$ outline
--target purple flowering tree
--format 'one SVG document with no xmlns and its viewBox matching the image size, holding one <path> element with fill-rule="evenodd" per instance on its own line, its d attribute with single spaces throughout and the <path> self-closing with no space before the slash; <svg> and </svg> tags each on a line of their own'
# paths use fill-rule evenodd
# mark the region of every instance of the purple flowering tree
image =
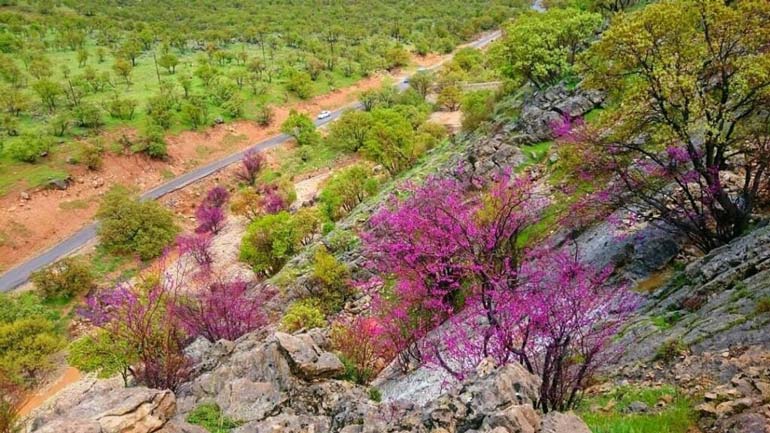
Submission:
<svg viewBox="0 0 770 433">
<path fill-rule="evenodd" d="M 266 162 L 263 154 L 255 150 L 249 150 L 244 155 L 241 161 L 243 168 L 238 174 L 238 178 L 249 185 L 254 185 L 259 174 L 264 167 Z"/>
<path fill-rule="evenodd" d="M 261 292 L 259 299 L 250 297 L 247 292 L 248 284 L 243 280 L 223 281 L 215 280 L 206 282 L 203 287 L 187 297 L 176 306 L 175 312 L 182 322 L 189 335 L 201 336 L 212 342 L 222 339 L 233 341 L 246 333 L 264 327 L 268 322 L 268 318 L 261 306 L 272 297 L 272 292 Z"/>
<path fill-rule="evenodd" d="M 371 260 L 367 266 L 380 277 L 367 283 L 380 287 L 374 296 L 373 308 L 391 352 L 398 353 L 402 368 L 419 361 L 442 368 L 461 379 L 475 368 L 482 359 L 490 358 L 499 365 L 516 361 L 543 378 L 542 401 L 538 403 L 543 410 L 560 409 L 571 406 L 597 366 L 606 358 L 609 340 L 634 306 L 633 297 L 622 287 L 604 287 L 610 270 L 594 271 L 563 252 L 542 247 L 535 248 L 531 230 L 546 202 L 535 193 L 535 187 L 529 179 L 501 175 L 481 193 L 468 193 L 464 185 L 453 179 L 431 179 L 422 187 L 409 186 L 391 198 L 387 205 L 372 217 L 369 230 L 362 235 L 365 255 Z"/>
</svg>

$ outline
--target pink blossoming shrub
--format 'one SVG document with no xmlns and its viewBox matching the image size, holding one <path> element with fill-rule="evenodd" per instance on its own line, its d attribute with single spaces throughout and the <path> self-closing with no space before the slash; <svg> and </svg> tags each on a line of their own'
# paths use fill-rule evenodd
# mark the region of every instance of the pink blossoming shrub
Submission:
<svg viewBox="0 0 770 433">
<path fill-rule="evenodd" d="M 245 281 L 235 280 L 233 281 L 212 281 L 204 284 L 203 288 L 184 298 L 175 308 L 175 313 L 181 321 L 189 335 L 201 336 L 212 342 L 223 339 L 233 341 L 239 337 L 251 331 L 259 329 L 268 324 L 268 318 L 261 306 L 273 295 L 269 293 L 263 293 L 259 299 L 250 297 L 247 292 L 248 285 Z"/>
<path fill-rule="evenodd" d="M 139 383 L 154 388 L 173 390 L 189 377 L 191 364 L 183 352 L 185 345 L 199 335 L 212 341 L 223 339 L 234 339 L 246 333 L 260 328 L 268 322 L 262 306 L 272 294 L 264 292 L 254 298 L 247 294 L 247 283 L 240 281 L 229 281 L 217 279 L 209 272 L 203 272 L 181 260 L 171 267 L 163 259 L 155 267 L 142 273 L 136 281 L 122 283 L 113 288 L 98 291 L 87 298 L 85 307 L 79 311 L 81 316 L 92 324 L 108 333 L 112 339 L 137 354 L 138 363 L 129 370 Z"/>
<path fill-rule="evenodd" d="M 195 230 L 196 233 L 204 233 L 217 234 L 223 227 L 225 218 L 224 211 L 220 208 L 201 205 L 196 211 L 195 215 L 198 222 L 198 225 Z"/>
<path fill-rule="evenodd" d="M 349 378 L 360 384 L 367 384 L 384 366 L 384 359 L 391 359 L 393 355 L 384 351 L 387 346 L 383 344 L 383 329 L 376 318 L 359 316 L 354 318 L 339 319 L 332 325 L 331 342 L 332 346 L 340 355 L 346 367 Z"/>
<path fill-rule="evenodd" d="M 114 288 L 97 292 L 87 298 L 85 308 L 79 313 L 94 325 L 103 329 L 115 339 L 136 352 L 139 360 L 138 365 L 131 368 L 131 372 L 138 382 L 152 388 L 167 389 L 174 389 L 188 378 L 191 364 L 182 351 L 188 337 L 180 321 L 169 307 L 174 305 L 181 289 L 182 277 L 186 272 L 180 267 L 167 270 L 164 263 L 144 274 L 136 283 L 127 282 L 120 284 Z"/>
<path fill-rule="evenodd" d="M 230 195 L 228 190 L 221 186 L 217 186 L 208 191 L 205 200 L 204 198 L 203 204 L 208 207 L 221 208 L 226 204 L 229 199 Z"/>
<path fill-rule="evenodd" d="M 264 167 L 266 163 L 264 156 L 259 151 L 253 150 L 249 150 L 244 155 L 241 161 L 242 162 L 243 170 L 238 173 L 238 177 L 243 181 L 249 185 L 254 185 L 259 174 Z"/>
<path fill-rule="evenodd" d="M 212 239 L 210 235 L 203 233 L 205 234 L 187 235 L 182 235 L 177 238 L 177 245 L 180 255 L 189 254 L 202 269 L 203 271 L 208 270 L 213 262 L 213 258 L 210 251 Z"/>
<path fill-rule="evenodd" d="M 373 308 L 390 352 L 397 353 L 400 365 L 406 369 L 411 363 L 425 363 L 442 368 L 458 378 L 464 378 L 482 359 L 491 358 L 499 365 L 516 361 L 543 378 L 542 401 L 538 403 L 543 410 L 562 409 L 572 406 L 594 371 L 609 356 L 607 344 L 634 306 L 633 297 L 622 287 L 610 287 L 606 284 L 609 270 L 594 270 L 560 250 L 525 245 L 526 230 L 536 223 L 546 202 L 537 195 L 529 179 L 502 175 L 488 186 L 483 193 L 468 193 L 464 185 L 454 179 L 429 179 L 423 187 L 409 186 L 392 197 L 386 206 L 371 218 L 369 230 L 362 235 L 369 269 L 379 276 L 367 283 L 379 287 L 373 298 Z"/>
</svg>

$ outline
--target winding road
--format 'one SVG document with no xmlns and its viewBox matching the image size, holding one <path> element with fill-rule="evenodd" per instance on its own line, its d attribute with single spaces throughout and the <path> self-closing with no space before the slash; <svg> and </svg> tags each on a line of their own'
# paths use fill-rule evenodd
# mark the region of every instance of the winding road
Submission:
<svg viewBox="0 0 770 433">
<path fill-rule="evenodd" d="M 69 237 L 39 255 L 28 260 L 12 268 L 0 276 L 0 292 L 7 292 L 27 282 L 32 273 L 81 248 L 91 241 L 96 237 L 97 222 L 93 222 L 82 228 Z M 155 200 L 165 195 L 185 187 L 241 160 L 245 153 L 253 150 L 262 151 L 282 144 L 291 138 L 285 134 L 280 134 L 264 140 L 248 148 L 193 170 L 160 185 L 142 194 L 141 198 L 147 200 Z M 337 119 L 344 111 L 352 109 L 362 109 L 362 105 L 357 102 L 331 112 L 329 117 L 315 121 L 316 126 L 322 126 Z M 475 48 L 482 48 L 501 36 L 500 30 L 485 35 L 466 45 Z M 409 87 L 407 75 L 398 80 L 398 88 L 402 91 Z M 452 57 L 448 57 L 426 69 L 435 69 Z"/>
</svg>

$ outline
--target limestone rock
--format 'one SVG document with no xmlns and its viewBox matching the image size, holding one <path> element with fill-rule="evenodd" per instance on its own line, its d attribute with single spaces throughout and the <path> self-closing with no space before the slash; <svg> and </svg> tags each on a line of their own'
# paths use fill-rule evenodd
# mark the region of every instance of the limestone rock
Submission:
<svg viewBox="0 0 770 433">
<path fill-rule="evenodd" d="M 308 335 L 296 336 L 284 333 L 277 332 L 275 336 L 280 348 L 285 352 L 292 368 L 292 372 L 298 376 L 308 380 L 332 377 L 336 376 L 344 372 L 344 366 L 337 356 L 329 352 L 322 351 Z"/>
<path fill-rule="evenodd" d="M 543 419 L 542 426 L 540 433 L 591 433 L 591 432 L 587 425 L 576 415 L 572 413 L 549 412 Z"/>
<path fill-rule="evenodd" d="M 32 418 L 33 431 L 53 432 L 58 430 L 65 431 L 79 431 L 88 432 L 97 425 L 99 433 L 149 433 L 160 430 L 175 413 L 176 403 L 174 394 L 169 391 L 163 391 L 140 387 L 125 388 L 119 380 L 100 381 L 90 379 L 66 390 L 52 402 L 36 411 Z"/>
</svg>

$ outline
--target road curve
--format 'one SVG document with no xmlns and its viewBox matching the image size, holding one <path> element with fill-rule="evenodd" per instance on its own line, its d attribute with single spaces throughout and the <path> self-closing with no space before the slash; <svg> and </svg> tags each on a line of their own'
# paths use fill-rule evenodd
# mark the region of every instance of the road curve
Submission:
<svg viewBox="0 0 770 433">
<path fill-rule="evenodd" d="M 86 225 L 69 237 L 42 253 L 12 268 L 0 276 L 0 292 L 7 292 L 25 283 L 32 273 L 81 248 L 96 237 L 97 222 Z M 280 134 L 264 140 L 248 148 L 190 171 L 143 193 L 140 198 L 148 200 L 154 200 L 172 192 L 185 187 L 241 160 L 245 153 L 252 150 L 261 151 L 280 145 L 291 138 L 285 134 Z M 322 126 L 337 119 L 343 112 L 352 109 L 362 109 L 362 105 L 357 102 L 331 112 L 330 117 L 314 121 L 317 126 Z M 498 38 L 502 32 L 494 31 L 466 45 L 475 48 L 482 48 Z M 407 76 L 399 80 L 398 86 L 401 91 L 409 87 Z M 428 69 L 435 69 L 445 61 L 432 66 Z"/>
</svg>

